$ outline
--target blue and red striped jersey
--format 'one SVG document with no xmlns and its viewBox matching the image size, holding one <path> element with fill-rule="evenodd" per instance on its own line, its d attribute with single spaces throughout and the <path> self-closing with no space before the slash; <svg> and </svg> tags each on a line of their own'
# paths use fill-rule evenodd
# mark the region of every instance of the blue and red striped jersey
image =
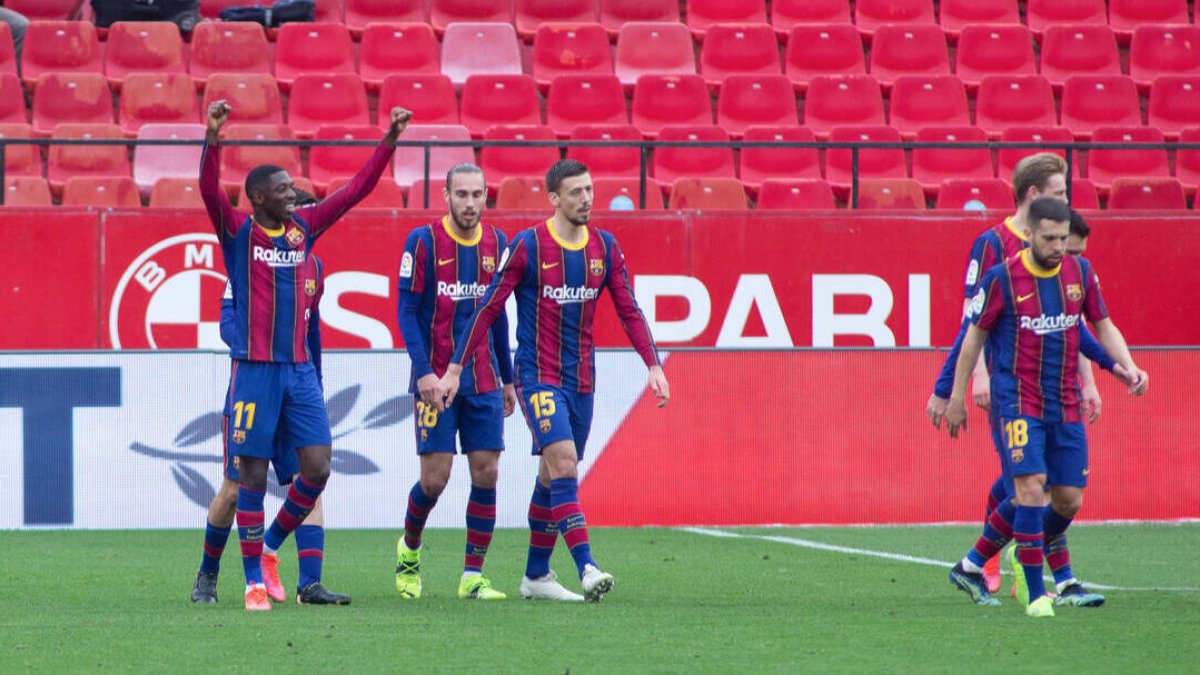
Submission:
<svg viewBox="0 0 1200 675">
<path fill-rule="evenodd" d="M 1079 344 L 1083 316 L 1093 323 L 1108 317 L 1097 277 L 1087 259 L 1068 255 L 1055 270 L 1043 270 L 1032 263 L 1030 251 L 1026 250 L 985 272 L 969 310 L 970 321 L 989 333 L 987 344 L 991 354 L 991 395 L 993 407 L 1000 416 L 1029 416 L 1052 422 L 1077 422 L 1083 420 L 1077 377 Z"/>
<path fill-rule="evenodd" d="M 549 220 L 516 235 L 501 259 L 497 273 L 459 342 L 451 362 L 462 363 L 463 355 L 477 349 L 492 322 L 504 311 L 504 303 L 510 294 L 516 293 L 518 320 L 515 378 L 522 386 L 543 383 L 587 394 L 595 390 L 595 349 L 593 322 L 601 291 L 607 288 L 630 342 L 649 367 L 660 363 L 649 326 L 633 295 L 622 251 L 612 234 L 588 225 L 581 245 L 568 245 L 555 235 Z"/>
<path fill-rule="evenodd" d="M 291 219 L 276 230 L 268 230 L 255 222 L 251 215 L 233 207 L 219 182 L 219 145 L 206 145 L 201 162 L 200 190 L 209 216 L 220 242 L 227 271 L 234 295 L 235 328 L 230 355 L 236 359 L 277 362 L 302 362 L 308 360 L 305 339 L 308 323 L 305 311 L 309 289 L 315 290 L 317 282 L 305 262 L 315 242 L 339 217 L 369 194 L 387 165 L 394 150 L 381 144 L 367 162 L 345 186 L 317 203 L 296 209 Z"/>
<path fill-rule="evenodd" d="M 311 273 L 317 281 L 315 291 L 310 295 L 308 305 L 309 317 L 306 344 L 309 354 L 309 359 L 314 363 L 319 382 L 322 378 L 321 359 L 321 340 L 319 304 L 324 292 L 324 281 L 323 264 L 317 256 L 313 255 L 308 257 L 306 264 L 311 267 Z M 234 309 L 234 297 L 231 284 L 227 281 L 222 299 L 220 319 L 220 336 L 227 346 L 231 345 L 236 332 L 236 317 Z"/>
<path fill-rule="evenodd" d="M 427 374 L 443 375 L 455 351 L 455 338 L 465 332 L 468 323 L 496 272 L 500 255 L 507 243 L 504 234 L 495 228 L 481 224 L 476 228 L 474 240 L 465 240 L 452 233 L 447 215 L 439 221 L 414 229 L 407 238 L 399 269 L 399 288 L 400 292 L 399 325 L 413 363 L 410 390 L 416 392 L 416 380 Z M 511 367 L 507 346 L 507 326 L 492 326 L 493 341 L 479 343 L 465 363 L 459 390 L 466 394 L 491 392 L 500 388 L 502 379 L 511 380 Z M 405 292 L 419 296 L 413 306 L 417 319 L 409 325 L 405 320 L 406 303 Z M 497 340 L 503 340 L 503 348 L 498 350 L 493 347 Z M 503 364 L 499 361 L 497 352 L 502 352 Z"/>
<path fill-rule="evenodd" d="M 1028 242 L 1023 232 L 1016 229 L 1011 216 L 980 234 L 973 243 L 968 264 L 964 278 L 964 299 L 969 299 L 974 296 L 982 275 L 994 266 L 1012 257 L 1028 246 Z"/>
</svg>

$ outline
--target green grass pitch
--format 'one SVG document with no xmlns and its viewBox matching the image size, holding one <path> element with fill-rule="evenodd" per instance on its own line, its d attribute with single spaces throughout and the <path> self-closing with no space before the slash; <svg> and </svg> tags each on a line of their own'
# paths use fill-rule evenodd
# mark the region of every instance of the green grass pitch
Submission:
<svg viewBox="0 0 1200 675">
<path fill-rule="evenodd" d="M 309 672 L 620 673 L 958 672 L 963 673 L 1195 673 L 1200 663 L 1200 523 L 1155 525 L 1083 525 L 1071 529 L 1074 569 L 1085 580 L 1114 587 L 1100 609 L 1060 608 L 1054 620 L 1028 620 L 1004 591 L 1000 608 L 977 608 L 946 582 L 947 568 L 914 559 L 950 562 L 961 556 L 978 531 L 968 526 L 861 528 L 731 528 L 721 538 L 673 529 L 592 529 L 596 557 L 616 576 L 616 588 L 600 606 L 520 601 L 516 588 L 523 570 L 526 532 L 499 530 L 488 558 L 487 574 L 511 599 L 493 604 L 459 601 L 455 595 L 463 551 L 463 531 L 428 531 L 423 562 L 425 598 L 404 602 L 393 591 L 395 533 L 384 531 L 329 532 L 325 580 L 330 589 L 354 595 L 351 607 L 299 607 L 290 602 L 267 613 L 245 613 L 241 600 L 242 575 L 235 534 L 225 554 L 218 606 L 193 606 L 187 599 L 200 556 L 202 531 L 76 531 L 0 532 L 0 672 Z M 568 587 L 579 588 L 568 554 L 560 544 L 554 566 Z M 290 542 L 280 554 L 284 585 L 295 584 L 295 551 Z"/>
</svg>

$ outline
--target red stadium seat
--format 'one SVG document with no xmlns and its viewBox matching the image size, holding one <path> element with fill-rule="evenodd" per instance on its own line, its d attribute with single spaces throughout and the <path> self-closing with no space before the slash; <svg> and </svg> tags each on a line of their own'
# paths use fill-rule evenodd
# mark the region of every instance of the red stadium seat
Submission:
<svg viewBox="0 0 1200 675">
<path fill-rule="evenodd" d="M 78 0 L 7 0 L 4 4 L 5 8 L 21 14 L 31 21 L 56 20 L 66 20 L 70 18 L 71 13 L 79 4 Z"/>
<path fill-rule="evenodd" d="M 899 148 L 859 148 L 858 153 L 859 178 L 908 178 L 904 151 Z M 901 139 L 899 132 L 888 126 L 845 126 L 833 128 L 828 139 L 836 143 L 865 142 L 882 143 L 899 143 Z M 850 187 L 852 179 L 852 149 L 830 149 L 826 150 L 825 176 L 839 197 L 844 198 Z"/>
<path fill-rule="evenodd" d="M 639 147 L 632 145 L 607 147 L 593 146 L 567 146 L 567 157 L 582 162 L 587 165 L 592 176 L 596 178 L 605 177 L 617 177 L 621 178 L 636 177 L 640 175 L 640 162 L 641 152 Z M 590 141 L 642 141 L 642 135 L 634 126 L 627 125 L 583 126 L 576 127 L 570 136 L 571 140 Z"/>
<path fill-rule="evenodd" d="M 669 184 L 682 177 L 695 178 L 735 178 L 734 154 L 731 147 L 706 147 L 681 146 L 677 147 L 659 147 L 654 150 L 654 178 L 663 184 Z M 659 141 L 684 142 L 717 142 L 729 140 L 729 135 L 720 128 L 708 126 L 671 126 L 663 129 Z"/>
<path fill-rule="evenodd" d="M 442 43 L 442 56 L 441 63 L 442 73 L 448 76 L 457 87 L 462 86 L 471 75 L 520 75 L 523 71 L 519 44 L 516 33 L 511 24 L 503 23 L 458 23 L 447 28 Z"/>
<path fill-rule="evenodd" d="M 768 75 L 731 75 L 726 79 L 719 96 L 717 106 L 717 123 L 735 138 L 740 138 L 749 126 L 799 126 L 798 111 L 793 87 L 786 77 L 780 74 Z"/>
<path fill-rule="evenodd" d="M 613 75 L 613 58 L 606 31 L 598 23 L 587 24 L 544 24 L 538 30 L 534 38 L 532 72 L 534 79 L 543 92 L 557 76 L 566 74 Z"/>
<path fill-rule="evenodd" d="M 957 44 L 955 73 L 971 91 L 978 87 L 983 77 L 989 75 L 1037 75 L 1037 65 L 1034 54 L 1032 35 L 1026 26 L 1017 25 L 1005 25 L 967 26 L 963 28 Z"/>
<path fill-rule="evenodd" d="M 712 26 L 708 29 L 702 47 L 700 61 L 700 71 L 710 87 L 718 88 L 727 76 L 738 74 L 763 75 L 777 75 L 781 73 L 781 66 L 778 43 L 773 29 L 767 24 L 755 25 L 721 24 Z"/>
<path fill-rule="evenodd" d="M 999 136 L 1000 141 L 1006 143 L 1070 143 L 1075 140 L 1069 129 L 1057 126 L 1018 126 L 1005 129 Z M 997 176 L 1011 183 L 1016 165 L 1024 157 L 1039 152 L 1052 152 L 1065 157 L 1065 150 L 1060 148 L 1045 148 L 1030 147 L 1026 148 L 1001 148 L 998 152 L 998 165 Z M 1077 179 L 1081 174 L 1079 156 L 1075 153 L 1073 162 L 1074 174 Z"/>
<path fill-rule="evenodd" d="M 178 27 L 170 21 L 151 22 L 116 22 L 109 28 L 105 50 L 104 71 L 115 91 L 119 90 L 127 74 L 135 72 L 186 73 L 183 43 Z"/>
<path fill-rule="evenodd" d="M 715 25 L 722 24 L 758 24 L 767 25 L 767 14 L 764 0 L 689 0 L 686 4 L 686 24 L 698 40 L 707 40 L 707 31 Z"/>
<path fill-rule="evenodd" d="M 158 182 L 166 178 L 196 178 L 203 147 L 197 145 L 136 145 L 133 163 L 133 178 L 143 195 L 147 195 Z M 138 140 L 202 140 L 205 136 L 205 125 L 197 123 L 189 124 L 152 124 L 144 124 L 137 133 Z"/>
<path fill-rule="evenodd" d="M 1187 0 L 1109 0 L 1108 22 L 1122 44 L 1128 44 L 1137 26 L 1145 24 L 1173 24 L 1180 25 L 1189 23 L 1188 4 Z"/>
<path fill-rule="evenodd" d="M 225 99 L 231 107 L 229 122 L 243 124 L 283 124 L 283 115 L 279 89 L 273 76 L 260 73 L 213 73 L 208 78 L 200 110 L 207 111 L 209 104 L 216 100 Z"/>
<path fill-rule="evenodd" d="M 198 177 L 188 178 L 162 178 L 155 182 L 150 192 L 148 204 L 150 208 L 174 208 L 201 209 L 205 208 L 200 191 Z"/>
<path fill-rule="evenodd" d="M 1038 75 L 989 75 L 982 78 L 975 104 L 976 125 L 985 130 L 991 137 L 997 137 L 1005 128 L 1019 126 L 1056 126 L 1058 122 L 1053 92 L 1049 81 Z"/>
<path fill-rule="evenodd" d="M 1170 175 L 1167 149 L 1103 149 L 1095 148 L 1088 151 L 1088 177 L 1102 194 L 1107 192 L 1116 177 L 1165 177 Z M 1156 129 L 1138 126 L 1130 127 L 1103 127 L 1096 130 L 1091 139 L 1096 143 L 1164 143 L 1164 135 Z"/>
<path fill-rule="evenodd" d="M 274 74 L 282 89 L 287 92 L 298 77 L 305 74 L 326 75 L 347 73 L 352 74 L 356 73 L 354 50 L 350 34 L 344 25 L 333 23 L 286 23 L 281 28 L 276 44 Z"/>
<path fill-rule="evenodd" d="M 1175 175 L 1190 191 L 1200 184 L 1200 150 L 1179 148 L 1176 152 L 1175 161 Z M 1180 143 L 1200 143 L 1200 126 L 1191 126 L 1180 131 L 1179 138 Z"/>
<path fill-rule="evenodd" d="M 53 202 L 47 180 L 39 176 L 6 176 L 5 180 L 4 201 L 4 206 L 15 207 L 41 207 L 52 206 Z"/>
<path fill-rule="evenodd" d="M 690 75 L 696 73 L 695 55 L 691 36 L 686 27 L 677 23 L 629 23 L 622 27 L 617 41 L 615 71 L 624 86 L 632 87 L 642 75 Z"/>
<path fill-rule="evenodd" d="M 798 91 L 804 91 L 813 77 L 820 75 L 859 75 L 867 73 L 861 37 L 856 28 L 849 23 L 824 25 L 812 24 L 797 25 L 793 28 L 788 40 L 785 58 L 787 75 Z"/>
<path fill-rule="evenodd" d="M 27 86 L 34 84 L 43 73 L 102 73 L 101 47 L 96 29 L 90 22 L 72 21 L 36 21 L 30 23 L 26 30 L 21 60 L 21 75 Z"/>
<path fill-rule="evenodd" d="M 1111 30 L 1103 25 L 1049 26 L 1043 36 L 1041 54 L 1041 74 L 1048 79 L 1057 90 L 1063 85 L 1068 77 L 1076 75 L 1120 75 L 1121 71 L 1116 40 Z"/>
<path fill-rule="evenodd" d="M 1129 55 L 1129 72 L 1135 83 L 1143 90 L 1148 90 L 1156 76 L 1166 75 L 1200 77 L 1200 26 L 1177 26 L 1143 25 L 1135 28 Z"/>
<path fill-rule="evenodd" d="M 818 138 L 826 138 L 834 126 L 882 125 L 886 122 L 879 83 L 871 75 L 851 75 L 847 76 L 817 76 L 810 81 L 804 105 L 804 126 L 811 128 Z"/>
<path fill-rule="evenodd" d="M 132 73 L 127 76 L 119 100 L 120 113 L 119 124 L 126 135 L 135 136 L 144 123 L 193 123 L 199 121 L 196 92 L 189 76 L 185 73 L 175 73 Z"/>
<path fill-rule="evenodd" d="M 28 123 L 28 113 L 25 101 L 25 91 L 21 82 L 17 75 L 12 73 L 2 73 L 0 77 L 0 123 Z"/>
<path fill-rule="evenodd" d="M 1078 178 L 1074 178 L 1069 187 L 1070 203 L 1075 208 L 1080 210 L 1089 209 L 1099 209 L 1100 205 L 1099 196 L 1095 185 L 1089 180 Z"/>
<path fill-rule="evenodd" d="M 526 75 L 476 75 L 468 78 L 462 93 L 461 122 L 478 138 L 490 127 L 496 125 L 542 125 L 540 105 L 535 83 L 531 77 Z"/>
<path fill-rule="evenodd" d="M 446 183 L 444 176 L 433 178 L 428 183 L 423 179 L 416 181 L 409 190 L 405 205 L 407 209 L 437 209 L 445 213 L 445 203 L 443 193 Z"/>
<path fill-rule="evenodd" d="M 1118 178 L 1113 181 L 1107 204 L 1108 209 L 1115 210 L 1183 210 L 1187 208 L 1187 201 L 1183 187 L 1178 179 L 1170 177 L 1139 177 L 1135 178 Z"/>
<path fill-rule="evenodd" d="M 33 98 L 32 115 L 33 130 L 40 136 L 48 136 L 59 123 L 81 123 L 110 124 L 114 121 L 112 97 L 107 80 L 100 73 L 44 73 L 40 78 Z"/>
<path fill-rule="evenodd" d="M 292 140 L 296 137 L 290 128 L 280 125 L 254 124 L 239 124 L 229 123 L 223 130 L 223 138 L 225 142 L 221 151 L 221 183 L 230 195 L 235 195 L 242 185 L 248 172 L 258 165 L 269 164 L 281 167 L 290 173 L 293 179 L 303 174 L 299 148 L 295 146 L 236 146 L 229 143 L 241 140 Z"/>
<path fill-rule="evenodd" d="M 766 181 L 773 179 L 821 179 L 820 158 L 818 148 L 754 147 L 743 147 L 740 152 L 740 177 L 749 192 L 754 195 Z M 751 127 L 746 129 L 743 141 L 750 142 L 795 143 L 816 141 L 810 129 L 790 126 L 778 127 Z"/>
<path fill-rule="evenodd" d="M 35 145 L 22 145 L 13 144 L 5 146 L 4 176 L 43 176 L 43 171 L 39 147 Z M 23 123 L 0 123 L 0 139 L 33 138 L 33 133 L 30 125 Z"/>
<path fill-rule="evenodd" d="M 380 91 L 377 114 L 378 126 L 383 130 L 390 122 L 390 112 L 393 107 L 400 106 L 411 111 L 413 116 L 413 124 L 430 125 L 460 124 L 460 115 L 453 83 L 445 75 L 428 73 L 430 74 L 394 74 L 386 77 Z"/>
<path fill-rule="evenodd" d="M 315 0 L 315 5 L 314 22 L 319 23 L 344 23 L 344 0 Z"/>
<path fill-rule="evenodd" d="M 367 125 L 371 123 L 368 102 L 364 86 L 360 78 L 354 73 L 327 74 L 300 74 L 293 85 L 288 105 L 288 126 L 301 138 L 311 137 L 317 127 L 324 125 Z"/>
<path fill-rule="evenodd" d="M 428 26 L 425 0 L 345 0 L 344 15 L 344 23 L 356 39 L 367 32 L 371 23 L 388 24 L 396 24 L 400 23 L 413 24 L 419 23 Z"/>
<path fill-rule="evenodd" d="M 71 176 L 65 183 L 61 203 L 63 207 L 109 208 L 141 208 L 142 204 L 136 186 L 129 176 L 115 177 Z"/>
<path fill-rule="evenodd" d="M 1183 128 L 1197 124 L 1200 119 L 1200 75 L 1193 76 L 1160 76 L 1155 78 L 1150 88 L 1148 108 L 1148 125 L 1161 130 L 1167 139 L 1176 139 Z"/>
<path fill-rule="evenodd" d="M 360 202 L 356 205 L 354 209 L 368 208 L 401 209 L 405 207 L 404 191 L 395 181 L 385 176 L 380 178 L 370 193 Z M 350 177 L 334 178 L 327 189 L 330 194 L 345 186 L 349 181 Z M 441 201 L 441 195 L 437 193 L 436 197 Z"/>
<path fill-rule="evenodd" d="M 931 75 L 950 74 L 950 63 L 944 33 L 936 24 L 885 24 L 877 28 L 871 45 L 870 72 L 885 88 L 889 88 L 897 77 L 905 75 Z"/>
<path fill-rule="evenodd" d="M 994 176 L 991 152 L 987 147 L 967 149 L 928 148 L 917 147 L 912 150 L 912 176 L 931 198 L 935 196 L 944 180 L 953 178 L 974 179 L 990 178 Z M 959 127 L 928 127 L 920 130 L 916 135 L 916 142 L 986 143 L 988 139 L 984 131 L 976 127 L 963 126 Z"/>
<path fill-rule="evenodd" d="M 402 187 L 407 188 L 417 181 L 424 179 L 424 148 L 416 146 L 398 146 L 393 159 L 394 167 L 393 177 L 396 183 Z M 430 151 L 430 178 L 444 177 L 448 170 L 457 164 L 468 163 L 475 163 L 475 152 L 471 146 L 431 146 Z M 403 136 L 404 141 L 471 141 L 470 131 L 460 125 L 435 125 L 413 124 L 408 127 Z"/>
<path fill-rule="evenodd" d="M 657 181 L 650 178 L 646 179 L 645 198 L 645 205 L 641 207 L 641 186 L 639 177 L 620 178 L 616 177 L 598 177 L 593 179 L 594 197 L 593 203 L 596 210 L 636 210 L 659 211 L 664 209 L 663 193 L 664 187 Z"/>
<path fill-rule="evenodd" d="M 461 23 L 512 23 L 511 0 L 431 0 L 430 15 L 430 24 L 440 34 L 445 33 L 452 24 Z"/>
<path fill-rule="evenodd" d="M 107 177 L 130 177 L 130 167 L 127 147 L 123 145 L 51 145 L 48 153 L 47 176 L 53 192 L 59 195 L 68 178 L 74 176 Z M 52 135 L 53 139 L 123 139 L 120 130 L 113 124 L 62 124 L 57 127 Z"/>
<path fill-rule="evenodd" d="M 942 28 L 951 40 L 957 40 L 963 29 L 969 25 L 1021 25 L 1021 20 L 1017 0 L 939 0 L 939 20 Z"/>
<path fill-rule="evenodd" d="M 1005 180 L 998 178 L 949 178 L 943 181 L 938 191 L 935 208 L 939 210 L 962 210 L 971 211 L 984 210 L 1011 213 L 1014 208 L 1014 197 L 1012 188 Z"/>
<path fill-rule="evenodd" d="M 489 190 L 495 189 L 506 176 L 531 176 L 544 177 L 547 169 L 561 158 L 560 152 L 558 147 L 521 147 L 483 146 L 479 165 L 483 168 Z M 555 133 L 547 126 L 496 126 L 488 130 L 483 137 L 486 141 L 556 141 Z"/>
<path fill-rule="evenodd" d="M 600 21 L 611 37 L 617 36 L 626 24 L 632 22 L 663 22 L 676 23 L 680 22 L 680 3 L 676 0 L 599 0 Z"/>
<path fill-rule="evenodd" d="M 713 114 L 710 97 L 703 79 L 697 75 L 646 75 L 639 79 L 634 89 L 631 108 L 633 125 L 649 138 L 655 137 L 663 127 L 670 125 L 713 125 Z"/>
<path fill-rule="evenodd" d="M 774 0 L 771 4 L 771 23 L 780 38 L 786 40 L 791 31 L 797 26 L 814 24 L 818 25 L 837 24 L 852 25 L 849 0 Z"/>
<path fill-rule="evenodd" d="M 551 211 L 552 207 L 547 197 L 544 178 L 539 176 L 513 177 L 509 176 L 503 179 L 497 189 L 495 208 L 500 209 Z"/>
<path fill-rule="evenodd" d="M 893 87 L 890 104 L 890 124 L 906 138 L 914 137 L 919 129 L 931 126 L 970 126 L 969 110 L 964 85 L 956 76 L 947 74 L 930 76 L 903 76 L 897 79 Z"/>
<path fill-rule="evenodd" d="M 1029 29 L 1040 38 L 1047 27 L 1058 24 L 1087 25 L 1108 25 L 1105 0 L 1026 0 L 1026 19 Z"/>
<path fill-rule="evenodd" d="M 361 126 L 339 125 L 323 125 L 316 128 L 313 139 L 321 140 L 372 141 L 372 146 L 314 146 L 309 149 L 309 168 L 308 175 L 319 195 L 324 197 L 330 190 L 330 185 L 334 179 L 351 177 L 367 162 L 374 152 L 380 138 L 379 130 L 371 125 Z"/>
<path fill-rule="evenodd" d="M 836 201 L 832 189 L 826 181 L 819 179 L 770 179 L 763 183 L 757 197 L 756 208 L 774 210 L 832 210 L 836 208 Z"/>
<path fill-rule="evenodd" d="M 1061 106 L 1062 125 L 1070 129 L 1078 140 L 1086 140 L 1096 128 L 1103 126 L 1141 126 L 1142 122 L 1138 95 L 1135 84 L 1128 77 L 1117 75 L 1113 76 L 1070 76 L 1064 85 Z"/>
<path fill-rule="evenodd" d="M 293 185 L 296 190 L 301 190 L 311 194 L 315 194 L 314 188 L 308 178 L 294 172 L 290 172 Z M 244 183 L 238 185 L 233 195 L 233 202 L 236 204 L 241 204 L 243 209 L 250 210 L 251 206 L 245 195 Z"/>
<path fill-rule="evenodd" d="M 685 177 L 676 179 L 671 188 L 668 205 L 669 209 L 719 210 L 724 209 L 748 209 L 747 197 L 740 182 L 734 178 L 689 178 Z"/>
<path fill-rule="evenodd" d="M 362 34 L 359 72 L 370 92 L 377 92 L 388 77 L 394 73 L 402 73 L 406 75 L 440 75 L 440 48 L 433 30 L 426 23 L 405 23 L 401 24 L 376 24 L 366 27 Z"/>
<path fill-rule="evenodd" d="M 904 178 L 892 178 L 874 179 L 860 179 L 857 208 L 861 210 L 922 210 L 926 209 L 925 195 L 920 185 L 914 179 Z"/>
<path fill-rule="evenodd" d="M 532 40 L 541 27 L 547 23 L 560 23 L 589 24 L 597 22 L 595 0 L 515 0 L 515 24 L 521 39 Z"/>
<path fill-rule="evenodd" d="M 270 75 L 272 71 L 270 49 L 265 32 L 260 25 L 250 22 L 200 22 L 192 32 L 189 72 L 198 87 L 203 87 L 210 75 L 217 73 L 238 73 L 245 74 L 258 73 Z"/>
<path fill-rule="evenodd" d="M 886 24 L 936 24 L 932 0 L 855 0 L 855 23 L 865 39 L 869 40 L 879 26 Z"/>
<path fill-rule="evenodd" d="M 11 30 L 6 23 L 0 22 L 0 74 L 17 76 L 17 61 Z"/>
<path fill-rule="evenodd" d="M 624 92 L 619 80 L 612 74 L 604 75 L 561 75 L 551 84 L 546 104 L 547 124 L 561 137 L 568 137 L 576 127 L 587 125 L 629 125 L 629 114 L 626 108 Z"/>
</svg>

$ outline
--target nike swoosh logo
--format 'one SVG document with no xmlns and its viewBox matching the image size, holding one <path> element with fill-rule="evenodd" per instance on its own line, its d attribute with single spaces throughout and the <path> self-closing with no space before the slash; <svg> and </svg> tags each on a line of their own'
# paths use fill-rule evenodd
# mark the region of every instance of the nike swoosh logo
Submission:
<svg viewBox="0 0 1200 675">
<path fill-rule="evenodd" d="M 444 259 L 446 260 L 439 259 L 438 262 L 438 266 L 442 266 L 455 262 L 455 261 L 454 257 L 450 259 Z"/>
<path fill-rule="evenodd" d="M 554 263 L 549 263 L 543 262 L 540 267 L 544 270 L 553 268 L 559 265 L 558 261 Z"/>
<path fill-rule="evenodd" d="M 1025 301 L 1031 298 L 1035 295 L 1035 293 L 1031 293 L 1026 295 L 1017 297 L 1017 302 L 1020 303 Z"/>
</svg>

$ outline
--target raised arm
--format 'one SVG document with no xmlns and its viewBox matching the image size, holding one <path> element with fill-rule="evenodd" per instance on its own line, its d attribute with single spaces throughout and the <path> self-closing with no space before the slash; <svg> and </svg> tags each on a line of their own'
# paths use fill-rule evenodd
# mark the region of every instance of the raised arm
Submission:
<svg viewBox="0 0 1200 675">
<path fill-rule="evenodd" d="M 217 236 L 223 241 L 228 237 L 236 236 L 238 229 L 245 220 L 245 215 L 234 209 L 220 183 L 219 133 L 229 116 L 231 109 L 224 99 L 211 102 L 207 112 L 206 133 L 200 168 L 199 183 L 201 196 Z"/>
</svg>

